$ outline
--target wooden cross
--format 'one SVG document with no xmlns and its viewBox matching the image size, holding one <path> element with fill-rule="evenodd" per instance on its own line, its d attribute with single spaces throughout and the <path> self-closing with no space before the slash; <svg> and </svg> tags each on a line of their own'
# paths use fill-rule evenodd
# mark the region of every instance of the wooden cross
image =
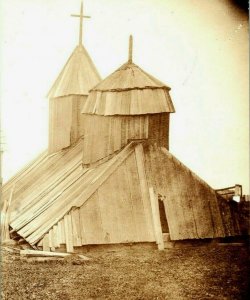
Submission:
<svg viewBox="0 0 250 300">
<path fill-rule="evenodd" d="M 73 17 L 79 17 L 80 19 L 79 35 L 79 45 L 82 45 L 82 34 L 83 22 L 83 18 L 92 18 L 89 16 L 84 16 L 83 13 L 83 2 L 81 2 L 80 15 L 72 14 L 70 15 Z"/>
</svg>

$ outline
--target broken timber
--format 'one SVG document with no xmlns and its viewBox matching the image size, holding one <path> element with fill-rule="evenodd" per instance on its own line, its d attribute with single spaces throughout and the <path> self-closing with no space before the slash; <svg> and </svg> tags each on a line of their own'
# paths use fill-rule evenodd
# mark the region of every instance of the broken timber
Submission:
<svg viewBox="0 0 250 300">
<path fill-rule="evenodd" d="M 46 251 L 28 250 L 21 250 L 20 253 L 21 256 L 30 257 L 52 257 L 63 258 L 71 256 L 71 254 L 67 253 L 54 252 Z M 87 261 L 92 260 L 88 257 L 83 255 L 76 255 L 81 259 Z"/>
</svg>

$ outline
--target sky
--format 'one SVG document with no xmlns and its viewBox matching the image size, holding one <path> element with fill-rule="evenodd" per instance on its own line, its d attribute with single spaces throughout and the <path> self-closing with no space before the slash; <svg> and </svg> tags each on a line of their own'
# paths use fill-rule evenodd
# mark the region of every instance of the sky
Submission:
<svg viewBox="0 0 250 300">
<path fill-rule="evenodd" d="M 128 0 L 124 1 L 110 0 L 84 0 L 84 13 L 92 17 L 84 20 L 83 41 L 103 79 L 128 60 L 128 36 L 133 33 L 134 41 L 133 61 L 143 69 L 171 87 L 171 95 L 177 113 L 171 114 L 170 129 L 170 152 L 214 188 L 220 188 L 242 184 L 244 193 L 249 195 L 249 95 L 248 84 L 249 80 L 248 59 L 248 16 L 228 0 Z M 0 60 L 1 134 L 3 153 L 2 173 L 3 181 L 7 180 L 26 164 L 47 148 L 48 138 L 48 106 L 47 93 L 78 42 L 79 20 L 69 16 L 80 12 L 80 0 L 9 0 L 0 2 L 0 33 L 1 37 Z"/>
</svg>

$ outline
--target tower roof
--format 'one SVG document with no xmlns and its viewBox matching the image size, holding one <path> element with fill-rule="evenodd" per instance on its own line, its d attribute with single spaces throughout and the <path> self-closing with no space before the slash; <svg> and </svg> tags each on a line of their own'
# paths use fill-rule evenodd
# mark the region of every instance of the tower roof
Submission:
<svg viewBox="0 0 250 300">
<path fill-rule="evenodd" d="M 162 88 L 170 91 L 170 88 L 160 81 L 144 71 L 137 65 L 132 62 L 127 62 L 110 75 L 103 80 L 98 85 L 91 89 L 91 91 L 104 91 L 102 92 L 109 91 L 121 91 L 135 89 L 144 89 L 148 88 L 153 89 Z"/>
<path fill-rule="evenodd" d="M 169 94 L 170 88 L 166 85 L 143 70 L 137 65 L 132 62 L 132 42 L 130 37 L 129 57 L 128 62 L 123 65 L 110 75 L 90 90 L 89 96 L 82 110 L 82 113 L 104 115 L 131 115 L 146 114 L 168 112 L 174 112 L 174 108 Z"/>
<path fill-rule="evenodd" d="M 168 112 L 174 112 L 174 108 L 169 93 L 170 88 L 144 71 L 134 63 L 128 62 L 122 66 L 109 76 L 92 89 L 84 106 L 83 105 L 82 113 L 105 115 L 131 115 L 146 114 Z"/>
<path fill-rule="evenodd" d="M 78 45 L 73 52 L 53 85 L 48 94 L 48 98 L 53 98 L 71 95 L 88 95 L 90 89 L 98 83 L 101 79 L 99 74 L 87 51 L 86 50 L 83 45 Z"/>
</svg>

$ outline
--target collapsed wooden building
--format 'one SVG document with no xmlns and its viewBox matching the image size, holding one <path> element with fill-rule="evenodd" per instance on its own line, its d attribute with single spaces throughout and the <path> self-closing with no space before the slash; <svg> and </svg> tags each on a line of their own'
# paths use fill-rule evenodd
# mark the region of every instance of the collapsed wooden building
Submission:
<svg viewBox="0 0 250 300">
<path fill-rule="evenodd" d="M 237 213 L 232 209 L 226 200 L 169 152 L 169 128 L 170 114 L 175 112 L 170 95 L 170 88 L 144 71 L 132 61 L 132 39 L 131 37 L 128 62 L 102 81 L 87 52 L 81 43 L 75 50 L 49 93 L 50 103 L 50 119 L 49 148 L 3 186 L 3 201 L 10 201 L 9 228 L 14 238 L 21 238 L 28 242 L 33 248 L 53 251 L 57 250 L 73 252 L 87 245 L 119 244 L 128 243 L 156 243 L 160 249 L 164 248 L 163 241 L 163 234 L 168 233 L 171 240 L 206 239 L 240 235 Z"/>
</svg>

